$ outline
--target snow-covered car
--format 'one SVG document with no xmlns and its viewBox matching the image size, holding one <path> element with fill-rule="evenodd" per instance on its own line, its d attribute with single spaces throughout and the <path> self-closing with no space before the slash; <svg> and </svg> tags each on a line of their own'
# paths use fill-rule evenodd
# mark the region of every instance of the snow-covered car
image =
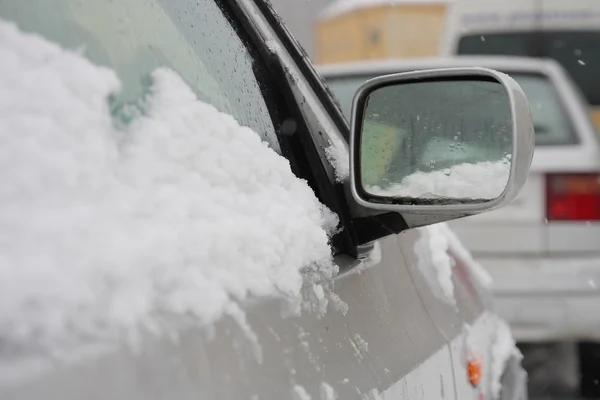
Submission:
<svg viewBox="0 0 600 400">
<path fill-rule="evenodd" d="M 549 59 L 491 56 L 396 60 L 323 66 L 320 70 L 340 102 L 347 116 L 354 91 L 366 80 L 378 75 L 426 69 L 447 68 L 461 68 L 475 65 L 494 69 L 510 75 L 522 86 L 531 106 L 535 129 L 535 152 L 529 177 L 522 193 L 506 207 L 489 213 L 454 221 L 449 224 L 477 260 L 491 275 L 494 282 L 495 308 L 501 317 L 507 319 L 517 340 L 524 343 L 549 343 L 565 340 L 581 341 L 581 367 L 584 378 L 584 387 L 597 387 L 598 369 L 594 348 L 600 337 L 600 291 L 597 287 L 600 283 L 600 149 L 582 94 L 560 65 Z"/>
<path fill-rule="evenodd" d="M 359 87 L 350 127 L 318 74 L 267 2 L 244 0 L 125 0 L 117 1 L 41 0 L 0 2 L 0 298 L 0 398 L 13 400 L 50 399 L 303 399 L 526 399 L 526 378 L 508 326 L 492 312 L 488 279 L 444 222 L 491 210 L 511 202 L 525 183 L 533 153 L 533 125 L 526 97 L 514 79 L 486 68 L 459 68 L 377 78 Z M 380 129 L 390 129 L 431 149 L 448 139 L 447 132 L 464 125 L 465 137 L 453 141 L 488 151 L 487 159 L 471 159 L 459 151 L 455 160 L 445 159 L 446 168 L 472 166 L 471 183 L 457 180 L 455 193 L 381 194 L 370 191 L 371 185 L 385 191 L 398 184 L 380 166 L 388 144 L 378 141 Z M 405 121 L 417 121 L 431 109 L 440 123 L 436 131 L 407 132 Z M 415 152 L 412 164 L 399 165 L 410 177 L 421 172 L 422 154 Z M 480 183 L 487 164 L 497 174 L 495 182 Z M 433 106 L 428 95 L 445 100 Z M 489 113 L 473 113 L 473 104 Z"/>
</svg>

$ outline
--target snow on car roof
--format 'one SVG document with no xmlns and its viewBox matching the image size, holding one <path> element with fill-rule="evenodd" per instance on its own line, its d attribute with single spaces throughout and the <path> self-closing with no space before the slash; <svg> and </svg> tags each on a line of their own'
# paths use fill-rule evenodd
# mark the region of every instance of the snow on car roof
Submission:
<svg viewBox="0 0 600 400">
<path fill-rule="evenodd" d="M 338 222 L 337 216 L 320 203 L 308 184 L 294 175 L 287 160 L 276 153 L 253 131 L 209 104 L 201 102 L 178 74 L 169 69 L 156 69 L 141 111 L 129 123 L 116 125 L 109 106 L 109 97 L 118 94 L 122 84 L 113 70 L 92 64 L 79 53 L 67 51 L 38 35 L 22 33 L 14 24 L 0 20 L 0 141 L 0 180 L 0 351 L 4 362 L 29 356 L 57 354 L 90 341 L 117 342 L 143 334 L 177 333 L 178 322 L 206 325 L 227 314 L 244 321 L 238 302 L 260 296 L 299 299 L 304 281 L 302 269 L 310 266 L 326 281 L 336 273 L 328 240 Z M 310 281 L 318 302 L 327 301 L 327 295 Z"/>
<path fill-rule="evenodd" d="M 403 5 L 409 5 L 446 4 L 455 0 L 337 0 L 323 10 L 319 15 L 319 19 L 328 19 L 350 12 L 367 8 L 388 6 Z"/>
</svg>

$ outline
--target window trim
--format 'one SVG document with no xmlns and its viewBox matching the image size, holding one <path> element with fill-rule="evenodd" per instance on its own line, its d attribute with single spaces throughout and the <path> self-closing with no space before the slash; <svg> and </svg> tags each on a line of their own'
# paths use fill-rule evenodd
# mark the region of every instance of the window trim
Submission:
<svg viewBox="0 0 600 400">
<path fill-rule="evenodd" d="M 331 238 L 331 247 L 335 253 L 346 253 L 355 257 L 357 253 L 357 243 L 352 233 L 350 211 L 345 200 L 345 194 L 340 186 L 332 184 L 321 162 L 319 153 L 309 131 L 309 125 L 302 113 L 293 93 L 286 74 L 285 67 L 275 55 L 273 55 L 266 42 L 254 28 L 253 21 L 249 19 L 237 0 L 220 0 L 232 18 L 236 19 L 231 22 L 237 25 L 249 39 L 251 44 L 258 50 L 258 61 L 263 63 L 272 73 L 272 79 L 275 86 L 274 90 L 280 95 L 283 104 L 278 105 L 279 110 L 283 108 L 288 115 L 297 121 L 296 133 L 284 139 L 291 144 L 292 152 L 296 160 L 305 160 L 302 164 L 303 170 L 298 172 L 297 176 L 306 179 L 319 200 L 339 216 L 343 229 Z M 279 21 L 275 20 L 270 27 L 279 26 Z M 349 127 L 346 132 L 349 136 Z M 265 17 L 271 14 L 267 13 Z"/>
<path fill-rule="evenodd" d="M 267 0 L 223 0 L 231 6 L 249 34 L 254 40 L 255 45 L 261 49 L 267 63 L 274 67 L 274 75 L 279 84 L 279 88 L 287 94 L 290 101 L 290 105 L 299 112 L 299 121 L 303 121 L 306 131 L 297 130 L 303 140 L 304 151 L 311 159 L 309 165 L 319 187 L 314 191 L 323 203 L 339 216 L 341 229 L 332 239 L 334 250 L 338 249 L 356 259 L 361 251 L 361 246 L 386 236 L 399 233 L 409 228 L 401 213 L 375 211 L 359 206 L 343 183 L 331 181 L 327 170 L 323 164 L 319 150 L 312 133 L 308 129 L 309 123 L 305 118 L 295 97 L 292 86 L 288 80 L 287 66 L 282 63 L 278 56 L 272 54 L 265 39 L 256 28 L 254 14 L 258 12 L 280 42 L 283 49 L 291 59 L 295 67 L 313 92 L 316 98 L 333 124 L 348 143 L 350 132 L 348 123 L 337 103 L 333 94 L 322 77 L 317 73 L 307 55 L 283 23 Z"/>
<path fill-rule="evenodd" d="M 227 0 L 212 0 L 223 15 L 223 18 L 228 21 L 233 32 L 238 38 L 250 57 L 250 63 L 252 67 L 252 74 L 255 78 L 270 119 L 272 123 L 275 135 L 281 151 L 279 155 L 287 159 L 294 174 L 299 177 L 299 171 L 295 156 L 292 150 L 279 131 L 285 120 L 285 115 L 281 115 L 283 110 L 281 106 L 282 94 L 273 84 L 273 78 L 269 75 L 270 69 L 268 64 L 262 61 L 262 55 L 255 46 L 252 39 L 243 25 L 235 18 L 236 16 L 233 11 L 229 9 Z M 256 61 L 261 60 L 261 65 L 256 69 Z M 264 85 L 262 79 L 268 79 L 267 83 Z"/>
<path fill-rule="evenodd" d="M 294 61 L 309 85 L 317 96 L 346 141 L 349 142 L 349 137 L 350 127 L 335 101 L 335 97 L 327 85 L 324 79 L 317 72 L 304 49 L 287 28 L 268 0 L 254 0 L 254 2 L 268 21 L 278 37 L 282 42 L 286 50 Z M 235 2 L 237 0 L 229 0 Z"/>
</svg>

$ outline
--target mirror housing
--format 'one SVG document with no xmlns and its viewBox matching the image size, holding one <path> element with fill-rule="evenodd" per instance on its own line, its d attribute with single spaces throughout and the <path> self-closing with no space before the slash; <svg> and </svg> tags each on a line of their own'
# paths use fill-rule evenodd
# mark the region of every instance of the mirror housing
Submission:
<svg viewBox="0 0 600 400">
<path fill-rule="evenodd" d="M 447 68 L 387 75 L 371 79 L 359 87 L 353 99 L 351 120 L 350 161 L 350 181 L 352 194 L 357 203 L 368 209 L 413 214 L 423 214 L 427 221 L 423 223 L 409 223 L 410 226 L 417 226 L 484 212 L 498 208 L 514 200 L 527 180 L 534 150 L 534 132 L 532 116 L 526 96 L 516 81 L 507 75 L 487 68 L 472 67 L 468 68 Z M 511 139 L 509 165 L 506 169 L 510 172 L 503 187 L 494 198 L 475 199 L 465 202 L 463 198 L 457 198 L 434 194 L 428 197 L 407 197 L 406 193 L 397 195 L 384 195 L 367 191 L 363 188 L 361 149 L 364 137 L 365 116 L 371 96 L 380 89 L 392 87 L 398 93 L 405 89 L 414 88 L 423 83 L 450 82 L 490 82 L 498 85 L 504 95 L 506 113 L 509 118 L 507 134 Z M 489 101 L 489 96 L 478 99 L 463 95 L 456 99 L 484 102 Z M 460 122 L 461 114 L 453 114 L 453 119 Z M 427 175 L 418 170 L 422 179 L 427 179 Z M 389 151 L 388 147 L 382 146 L 381 151 Z M 489 135 L 496 132 L 483 132 Z M 370 113 L 378 117 L 378 113 Z M 406 93 L 407 99 L 412 98 Z M 399 106 L 400 113 L 403 107 Z M 489 105 L 492 110 L 494 105 Z"/>
</svg>

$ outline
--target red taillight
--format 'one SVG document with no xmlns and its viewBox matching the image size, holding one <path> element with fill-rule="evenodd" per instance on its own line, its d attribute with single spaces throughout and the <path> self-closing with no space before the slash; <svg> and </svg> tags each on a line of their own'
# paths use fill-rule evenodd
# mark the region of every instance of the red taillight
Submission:
<svg viewBox="0 0 600 400">
<path fill-rule="evenodd" d="M 592 221 L 596 220 L 600 220 L 600 174 L 594 173 L 582 173 L 578 174 L 549 174 L 546 178 L 546 216 L 548 220 Z"/>
</svg>

